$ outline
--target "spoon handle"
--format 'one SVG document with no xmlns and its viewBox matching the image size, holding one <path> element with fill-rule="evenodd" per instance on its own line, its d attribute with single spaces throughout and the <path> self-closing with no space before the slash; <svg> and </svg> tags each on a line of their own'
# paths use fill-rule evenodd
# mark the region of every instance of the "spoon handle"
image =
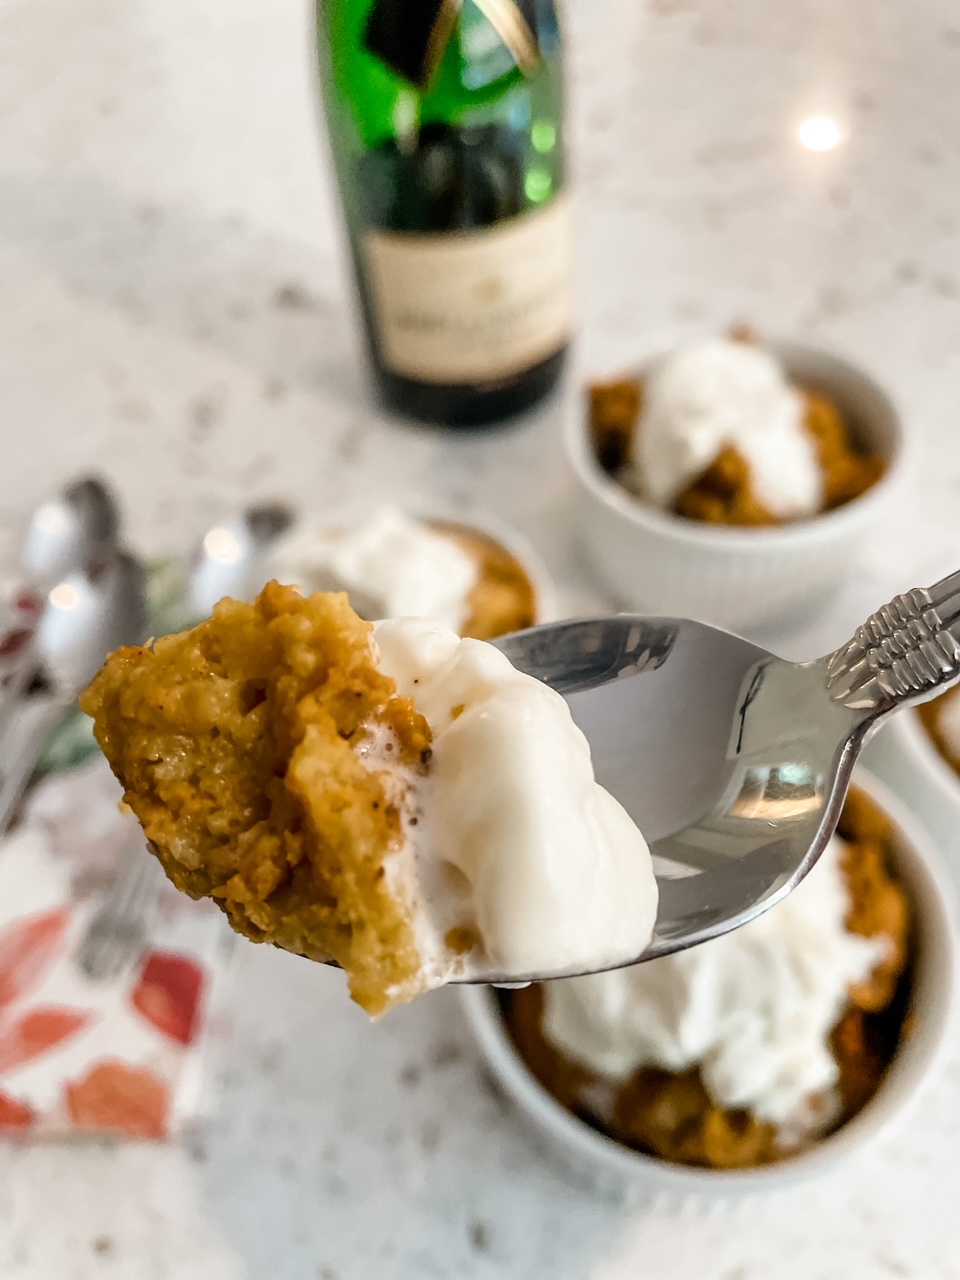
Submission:
<svg viewBox="0 0 960 1280">
<path fill-rule="evenodd" d="M 6 834 L 20 800 L 50 735 L 63 718 L 68 706 L 59 696 L 46 695 L 28 698 L 22 701 L 5 719 L 0 737 L 0 835 Z"/>
<path fill-rule="evenodd" d="M 925 701 L 960 680 L 960 571 L 945 578 L 928 588 L 915 588 L 878 609 L 857 630 L 852 640 L 827 657 L 827 686 L 832 697 L 852 709 L 880 714 L 902 706 Z"/>
</svg>

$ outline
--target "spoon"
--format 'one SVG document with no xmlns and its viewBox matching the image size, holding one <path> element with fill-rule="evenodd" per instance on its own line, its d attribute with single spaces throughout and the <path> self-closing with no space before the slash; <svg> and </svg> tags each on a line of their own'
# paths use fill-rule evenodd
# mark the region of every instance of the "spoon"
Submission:
<svg viewBox="0 0 960 1280">
<path fill-rule="evenodd" d="M 49 591 L 34 637 L 34 642 L 18 696 L 5 701 L 0 710 L 0 834 L 6 830 L 47 738 L 113 649 L 144 639 L 146 628 L 144 569 L 130 554 L 115 550 L 94 559 L 86 569 L 73 572 Z"/>
<path fill-rule="evenodd" d="M 208 617 L 219 600 L 226 596 L 246 601 L 256 595 L 268 577 L 268 559 L 271 549 L 294 521 L 293 512 L 283 503 L 269 503 L 251 507 L 211 528 L 203 538 L 194 555 L 185 592 L 185 607 L 192 622 Z"/>
<path fill-rule="evenodd" d="M 20 551 L 21 588 L 18 600 L 22 605 L 17 620 L 5 638 L 10 651 L 5 655 L 5 677 L 0 693 L 0 699 L 8 703 L 21 696 L 34 649 L 33 632 L 42 604 L 42 596 L 51 588 L 116 544 L 120 522 L 118 506 L 106 484 L 95 476 L 71 482 L 58 494 L 40 504 L 30 518 Z"/>
<path fill-rule="evenodd" d="M 120 521 L 119 512 L 114 497 L 104 482 L 96 477 L 87 477 L 69 484 L 56 496 L 44 502 L 35 510 L 27 528 L 21 553 L 21 563 L 27 584 L 39 591 L 48 590 L 118 541 Z"/>
<path fill-rule="evenodd" d="M 623 964 L 655 958 L 699 944 L 747 923 L 785 897 L 813 867 L 835 829 L 856 758 L 869 736 L 894 710 L 927 700 L 960 680 L 960 576 L 959 572 L 926 589 L 911 590 L 875 612 L 844 647 L 816 661 L 798 664 L 784 660 L 745 640 L 696 621 L 627 615 L 554 623 L 510 635 L 494 642 L 514 665 L 559 690 L 590 743 L 597 779 L 622 803 L 649 843 L 660 893 L 654 938 L 642 955 L 624 959 Z M 468 981 L 515 983 L 568 975 L 568 971 L 525 975 L 470 972 Z"/>
</svg>

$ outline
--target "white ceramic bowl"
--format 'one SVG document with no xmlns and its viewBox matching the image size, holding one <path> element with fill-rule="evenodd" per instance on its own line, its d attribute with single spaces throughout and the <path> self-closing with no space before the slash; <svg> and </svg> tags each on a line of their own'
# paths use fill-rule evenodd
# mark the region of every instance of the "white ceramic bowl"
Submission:
<svg viewBox="0 0 960 1280">
<path fill-rule="evenodd" d="M 928 832 L 947 865 L 956 890 L 960 895 L 960 779 L 932 742 L 915 711 L 909 708 L 896 714 L 866 746 L 862 758 L 865 765 L 886 783 L 913 812 Z"/>
<path fill-rule="evenodd" d="M 916 1025 L 898 1052 L 878 1092 L 862 1111 L 835 1133 L 800 1154 L 773 1165 L 738 1171 L 705 1170 L 673 1164 L 632 1150 L 592 1129 L 561 1106 L 530 1073 L 506 1032 L 492 988 L 462 987 L 461 998 L 470 1025 L 492 1074 L 549 1151 L 581 1182 L 604 1194 L 638 1194 L 676 1210 L 701 1209 L 787 1186 L 826 1170 L 859 1149 L 905 1113 L 942 1054 L 952 1017 L 957 981 L 951 886 L 930 839 L 887 788 L 866 772 L 858 770 L 855 781 L 888 813 L 897 828 L 896 865 L 910 893 L 917 924 L 917 950 L 911 1006 Z"/>
<path fill-rule="evenodd" d="M 582 542 L 598 578 L 625 608 L 696 618 L 724 627 L 745 628 L 767 621 L 838 585 L 854 564 L 856 553 L 882 514 L 900 469 L 903 433 L 899 415 L 885 392 L 865 373 L 836 355 L 794 343 L 769 341 L 764 345 L 778 357 L 792 382 L 828 395 L 848 418 L 856 442 L 887 459 L 887 473 L 862 496 L 824 515 L 774 528 L 718 527 L 683 518 L 648 505 L 628 492 L 601 468 L 594 454 L 582 395 L 578 397 L 565 422 L 565 448 L 578 488 L 577 521 Z"/>
</svg>

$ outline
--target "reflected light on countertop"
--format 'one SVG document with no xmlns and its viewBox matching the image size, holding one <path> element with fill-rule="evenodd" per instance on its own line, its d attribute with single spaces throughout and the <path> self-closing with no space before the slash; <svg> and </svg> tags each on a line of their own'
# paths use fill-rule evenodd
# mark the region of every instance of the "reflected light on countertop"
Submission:
<svg viewBox="0 0 960 1280">
<path fill-rule="evenodd" d="M 237 540 L 229 530 L 217 527 L 210 530 L 205 537 L 203 543 L 205 551 L 213 559 L 221 563 L 228 564 L 235 563 L 241 553 Z"/>
<path fill-rule="evenodd" d="M 810 152 L 826 152 L 834 149 L 844 140 L 844 133 L 839 123 L 831 117 L 822 115 L 814 115 L 804 119 L 797 128 L 796 137 L 801 147 Z"/>
</svg>

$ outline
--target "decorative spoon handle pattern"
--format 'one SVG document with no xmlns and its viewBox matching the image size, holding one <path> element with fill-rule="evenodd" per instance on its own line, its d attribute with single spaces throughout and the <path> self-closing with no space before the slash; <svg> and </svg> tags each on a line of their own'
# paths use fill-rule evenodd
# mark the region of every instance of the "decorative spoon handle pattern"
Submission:
<svg viewBox="0 0 960 1280">
<path fill-rule="evenodd" d="M 915 588 L 881 607 L 857 629 L 853 639 L 830 656 L 827 663 L 827 685 L 834 699 L 853 709 L 885 711 L 901 704 L 924 700 L 960 679 L 960 641 L 956 633 L 960 619 L 960 572 L 943 579 L 928 589 Z"/>
</svg>

